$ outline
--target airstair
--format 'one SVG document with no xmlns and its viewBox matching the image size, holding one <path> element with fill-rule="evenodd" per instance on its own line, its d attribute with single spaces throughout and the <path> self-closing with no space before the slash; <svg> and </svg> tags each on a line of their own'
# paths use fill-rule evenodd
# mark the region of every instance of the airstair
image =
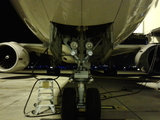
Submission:
<svg viewBox="0 0 160 120">
<path fill-rule="evenodd" d="M 39 80 L 38 83 L 39 81 L 38 94 L 37 103 L 34 104 L 34 105 L 36 108 L 36 110 L 32 111 L 33 114 L 38 115 L 40 113 L 41 109 L 41 108 L 48 107 L 50 108 L 53 113 L 55 113 L 54 98 L 53 82 L 55 81 L 52 80 Z"/>
</svg>

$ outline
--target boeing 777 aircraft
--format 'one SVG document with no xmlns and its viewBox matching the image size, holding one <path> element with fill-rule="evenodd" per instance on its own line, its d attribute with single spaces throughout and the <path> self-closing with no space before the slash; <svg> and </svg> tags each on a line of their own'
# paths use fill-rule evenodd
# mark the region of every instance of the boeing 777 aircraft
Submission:
<svg viewBox="0 0 160 120">
<path fill-rule="evenodd" d="M 71 88 L 67 88 L 63 90 L 62 104 L 62 108 L 61 116 L 63 120 L 75 120 L 76 114 L 76 109 L 83 107 L 87 110 L 86 111 L 87 120 L 99 120 L 101 113 L 101 106 L 100 102 L 99 91 L 95 88 L 90 88 L 85 91 L 85 85 L 89 82 L 93 81 L 90 72 L 90 68 L 92 63 L 100 64 L 106 63 L 107 60 L 111 62 L 111 56 L 132 52 L 136 50 L 138 52 L 136 57 L 137 65 L 141 68 L 147 72 L 152 67 L 152 59 L 154 52 L 160 45 L 151 44 L 144 46 L 142 50 L 137 46 L 132 46 L 118 45 L 121 43 L 133 32 L 142 21 L 145 17 L 151 6 L 155 4 L 158 0 L 10 0 L 12 4 L 24 22 L 27 26 L 44 44 L 22 44 L 14 42 L 5 42 L 0 44 L 0 72 L 12 72 L 24 69 L 28 65 L 29 61 L 29 52 L 32 51 L 39 53 L 43 53 L 48 47 L 49 51 L 49 54 L 53 56 L 53 60 L 55 64 L 55 66 L 59 63 L 63 61 L 67 63 L 76 63 L 78 67 L 73 73 L 70 78 L 70 82 L 71 81 L 78 84 L 77 92 L 78 96 L 78 101 L 76 98 L 76 90 Z M 160 73 L 160 69 L 155 66 L 151 69 L 152 73 Z M 155 64 L 159 64 L 160 60 L 156 58 Z M 84 94 L 86 92 L 86 99 L 84 102 Z M 110 67 L 112 72 L 112 67 Z"/>
</svg>

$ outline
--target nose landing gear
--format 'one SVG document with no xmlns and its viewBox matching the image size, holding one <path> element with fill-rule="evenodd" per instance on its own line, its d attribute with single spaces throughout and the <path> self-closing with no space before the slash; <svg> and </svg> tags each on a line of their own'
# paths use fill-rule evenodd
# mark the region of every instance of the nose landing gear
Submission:
<svg viewBox="0 0 160 120">
<path fill-rule="evenodd" d="M 80 109 L 84 109 L 86 118 L 86 120 L 100 120 L 101 114 L 101 103 L 100 96 L 99 92 L 97 88 L 88 88 L 86 91 L 85 83 L 89 83 L 94 80 L 93 79 L 92 77 L 89 77 L 89 75 L 88 71 L 77 71 L 74 73 L 74 77 L 72 78 L 75 83 L 78 83 L 77 94 L 76 96 L 76 89 L 74 88 L 65 88 L 63 93 L 62 102 L 62 108 L 61 106 L 62 112 L 61 114 L 62 120 L 76 120 L 78 117 L 79 108 Z"/>
<path fill-rule="evenodd" d="M 71 81 L 78 84 L 77 93 L 78 93 L 76 96 L 76 90 L 73 88 L 65 88 L 63 94 L 62 99 L 62 103 L 61 112 L 62 110 L 61 116 L 62 120 L 75 120 L 79 117 L 77 117 L 79 109 L 85 109 L 86 120 L 100 120 L 101 114 L 101 104 L 100 97 L 98 89 L 94 88 L 88 88 L 86 91 L 85 86 L 85 84 L 93 81 L 93 79 L 90 75 L 90 71 L 89 70 L 91 65 L 90 64 L 89 60 L 90 58 L 93 54 L 94 47 L 93 43 L 89 39 L 87 40 L 84 34 L 84 32 L 86 29 L 82 27 L 80 27 L 78 28 L 79 32 L 79 36 L 77 40 L 73 39 L 74 40 L 64 39 L 64 44 L 69 48 L 71 56 L 73 56 L 74 59 L 77 64 L 77 70 L 74 71 L 72 76 L 69 81 Z M 70 46 L 68 43 L 70 40 Z M 99 44 L 98 42 L 96 46 Z"/>
</svg>

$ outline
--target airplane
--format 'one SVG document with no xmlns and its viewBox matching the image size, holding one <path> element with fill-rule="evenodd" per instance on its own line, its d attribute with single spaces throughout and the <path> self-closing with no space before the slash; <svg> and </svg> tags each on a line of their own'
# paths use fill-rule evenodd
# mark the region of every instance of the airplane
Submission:
<svg viewBox="0 0 160 120">
<path fill-rule="evenodd" d="M 115 70 L 112 66 L 112 56 L 128 53 L 135 51 L 137 51 L 136 60 L 139 67 L 146 71 L 150 71 L 153 73 L 160 73 L 159 69 L 155 66 L 152 65 L 152 59 L 154 52 L 160 46 L 156 44 L 151 44 L 145 45 L 141 50 L 141 46 L 131 45 L 120 45 L 128 36 L 132 34 L 145 17 L 150 8 L 156 4 L 158 0 L 74 0 L 9 0 L 25 24 L 39 39 L 44 44 L 36 44 L 9 42 L 0 43 L 0 66 L 0 72 L 13 72 L 24 69 L 29 64 L 29 52 L 33 51 L 37 53 L 43 53 L 47 49 L 49 49 L 48 53 L 52 56 L 55 66 L 62 62 L 71 63 L 77 63 L 77 69 L 73 71 L 73 73 L 69 79 L 77 85 L 77 91 L 73 88 L 66 88 L 64 89 L 62 98 L 61 115 L 62 120 L 75 120 L 76 118 L 78 108 L 86 108 L 86 120 L 99 120 L 101 115 L 101 104 L 99 92 L 97 88 L 91 88 L 85 89 L 87 83 L 94 82 L 90 72 L 90 68 L 92 63 L 101 64 L 105 63 L 109 61 L 109 74 L 116 74 Z M 156 54 L 156 66 L 159 62 L 158 56 Z M 108 73 L 105 69 L 103 73 Z M 76 98 L 78 93 L 78 99 Z"/>
</svg>

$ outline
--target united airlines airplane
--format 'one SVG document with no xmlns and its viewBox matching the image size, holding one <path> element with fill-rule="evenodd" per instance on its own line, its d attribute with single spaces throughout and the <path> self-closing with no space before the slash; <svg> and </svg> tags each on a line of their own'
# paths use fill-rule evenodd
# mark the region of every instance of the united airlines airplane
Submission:
<svg viewBox="0 0 160 120">
<path fill-rule="evenodd" d="M 153 44 L 146 45 L 141 49 L 137 46 L 132 46 L 118 45 L 121 43 L 135 30 L 145 17 L 151 6 L 158 2 L 156 0 L 10 0 L 19 15 L 26 25 L 44 44 L 24 44 L 13 42 L 5 42 L 0 44 L 0 72 L 12 72 L 23 69 L 29 64 L 29 52 L 32 51 L 39 53 L 43 53 L 48 47 L 49 53 L 53 59 L 55 66 L 62 61 L 68 63 L 76 63 L 78 67 L 73 73 L 70 78 L 70 81 L 78 84 L 77 91 L 73 88 L 67 88 L 63 91 L 61 116 L 63 120 L 75 120 L 76 118 L 77 109 L 82 107 L 86 109 L 86 114 L 87 120 L 99 120 L 101 115 L 101 107 L 99 91 L 95 88 L 90 88 L 85 91 L 85 85 L 93 80 L 90 73 L 90 68 L 92 63 L 101 64 L 105 63 L 107 60 L 111 62 L 111 56 L 132 52 L 137 50 L 136 61 L 138 66 L 146 72 L 150 70 L 150 67 L 152 73 L 160 73 L 160 69 L 156 65 L 160 64 L 160 59 L 156 59 L 155 65 L 151 69 L 152 64 L 152 57 L 154 56 L 154 52 L 157 48 L 157 45 Z M 116 71 L 110 66 L 110 74 L 116 74 Z M 84 92 L 86 96 L 84 101 Z M 78 100 L 76 97 L 78 93 Z"/>
</svg>

